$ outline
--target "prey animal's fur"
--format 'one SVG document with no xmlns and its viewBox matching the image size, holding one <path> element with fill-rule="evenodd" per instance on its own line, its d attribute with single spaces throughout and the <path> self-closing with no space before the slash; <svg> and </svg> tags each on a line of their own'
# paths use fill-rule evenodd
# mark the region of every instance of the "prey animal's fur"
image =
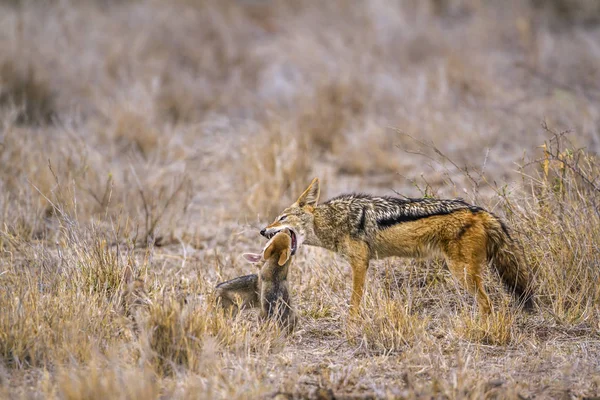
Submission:
<svg viewBox="0 0 600 400">
<path fill-rule="evenodd" d="M 240 308 L 246 308 L 261 307 L 261 317 L 273 319 L 278 322 L 281 326 L 289 331 L 294 329 L 296 322 L 296 316 L 291 307 L 291 300 L 287 278 L 292 258 L 292 241 L 289 231 L 285 230 L 275 235 L 267 244 L 261 254 L 245 253 L 244 257 L 249 261 L 256 264 L 259 269 L 259 273 L 238 277 L 220 284 L 216 286 L 217 298 L 224 308 L 236 307 L 235 297 L 241 298 L 242 302 Z"/>
</svg>

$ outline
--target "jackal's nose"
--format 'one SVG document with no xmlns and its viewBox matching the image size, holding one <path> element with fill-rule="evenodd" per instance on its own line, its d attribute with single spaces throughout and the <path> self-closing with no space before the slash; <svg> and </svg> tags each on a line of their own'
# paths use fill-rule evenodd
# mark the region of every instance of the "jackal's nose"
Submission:
<svg viewBox="0 0 600 400">
<path fill-rule="evenodd" d="M 263 228 L 260 232 L 261 235 L 266 237 L 266 228 Z"/>
</svg>

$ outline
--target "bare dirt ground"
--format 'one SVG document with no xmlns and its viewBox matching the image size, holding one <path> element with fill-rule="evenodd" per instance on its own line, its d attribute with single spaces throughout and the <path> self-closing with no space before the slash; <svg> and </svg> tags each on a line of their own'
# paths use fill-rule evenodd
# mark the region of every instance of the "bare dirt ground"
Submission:
<svg viewBox="0 0 600 400">
<path fill-rule="evenodd" d="M 592 398 L 600 395 L 600 179 L 597 155 L 600 150 L 600 3 L 594 0 L 545 0 L 490 2 L 471 0 L 297 2 L 258 0 L 218 1 L 0 0 L 0 396 L 6 398 L 280 398 Z M 290 337 L 260 323 L 254 310 L 231 317 L 215 307 L 213 288 L 220 281 L 255 271 L 240 256 L 265 245 L 258 231 L 296 198 L 315 175 L 322 179 L 322 200 L 347 191 L 462 198 L 502 215 L 522 242 L 536 283 L 537 309 L 529 315 L 516 308 L 492 272 L 485 279 L 497 311 L 491 320 L 479 319 L 473 299 L 453 281 L 443 262 L 389 259 L 371 263 L 361 317 L 348 320 L 351 275 L 348 265 L 335 255 L 318 248 L 301 247 L 290 271 L 290 283 L 300 325 Z"/>
</svg>

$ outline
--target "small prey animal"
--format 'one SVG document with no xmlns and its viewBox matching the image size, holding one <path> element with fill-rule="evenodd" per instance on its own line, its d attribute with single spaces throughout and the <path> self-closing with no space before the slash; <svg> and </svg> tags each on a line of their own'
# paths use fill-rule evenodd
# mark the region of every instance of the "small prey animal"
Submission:
<svg viewBox="0 0 600 400">
<path fill-rule="evenodd" d="M 258 274 L 244 275 L 216 285 L 216 295 L 222 306 L 226 308 L 236 307 L 235 297 L 239 297 L 242 301 L 240 309 L 261 307 L 260 317 L 274 319 L 283 328 L 290 332 L 294 329 L 296 322 L 296 316 L 291 307 L 291 300 L 287 278 L 289 267 L 292 261 L 292 239 L 290 231 L 285 229 L 272 236 L 261 254 L 247 253 L 243 255 L 246 260 L 256 265 L 259 269 Z"/>
</svg>

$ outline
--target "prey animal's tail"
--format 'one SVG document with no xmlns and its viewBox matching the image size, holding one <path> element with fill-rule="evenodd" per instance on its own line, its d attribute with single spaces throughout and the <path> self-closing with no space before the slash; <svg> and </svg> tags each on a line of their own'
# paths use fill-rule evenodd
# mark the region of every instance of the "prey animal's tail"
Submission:
<svg viewBox="0 0 600 400">
<path fill-rule="evenodd" d="M 534 304 L 533 299 L 533 288 L 531 277 L 525 262 L 524 252 L 521 246 L 511 236 L 507 227 L 502 221 L 492 214 L 485 221 L 487 236 L 487 261 L 492 264 L 498 273 L 508 291 L 512 293 L 515 297 L 525 309 L 532 309 Z"/>
</svg>

